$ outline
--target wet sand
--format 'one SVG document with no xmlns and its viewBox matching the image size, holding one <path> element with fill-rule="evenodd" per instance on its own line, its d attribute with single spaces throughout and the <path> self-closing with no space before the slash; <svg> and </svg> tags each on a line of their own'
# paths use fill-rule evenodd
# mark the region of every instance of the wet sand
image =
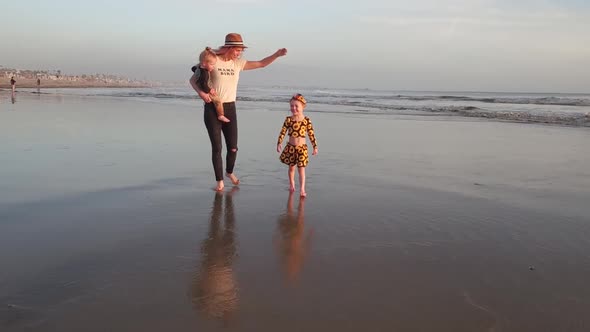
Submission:
<svg viewBox="0 0 590 332">
<path fill-rule="evenodd" d="M 19 94 L 13 105 L 8 94 L 0 94 L 0 289 L 0 331 L 187 331 L 587 331 L 590 326 L 590 253 L 590 162 L 587 145 L 590 135 L 587 129 L 432 116 L 422 117 L 308 112 L 315 124 L 320 155 L 312 157 L 308 169 L 308 198 L 289 195 L 286 168 L 279 164 L 274 142 L 288 108 L 277 110 L 275 105 L 244 103 L 239 104 L 240 140 L 236 172 L 243 183 L 233 190 L 229 180 L 224 194 L 215 193 L 208 140 L 199 107 L 185 101 L 173 104 L 104 98 Z"/>
</svg>

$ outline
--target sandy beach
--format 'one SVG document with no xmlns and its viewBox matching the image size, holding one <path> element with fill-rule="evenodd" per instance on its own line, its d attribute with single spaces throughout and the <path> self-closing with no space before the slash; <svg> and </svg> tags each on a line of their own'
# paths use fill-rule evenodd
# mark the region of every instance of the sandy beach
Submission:
<svg viewBox="0 0 590 332">
<path fill-rule="evenodd" d="M 13 99 L 7 90 L 0 93 L 0 331 L 453 331 L 587 331 L 590 325 L 590 204 L 590 132 L 588 128 L 506 122 L 462 117 L 308 112 L 315 124 L 320 154 L 312 156 L 307 171 L 307 199 L 288 194 L 287 168 L 278 161 L 276 138 L 288 109 L 259 102 L 238 103 L 239 147 L 236 171 L 243 183 L 234 189 L 228 180 L 224 193 L 215 193 L 209 143 L 199 102 L 186 99 L 171 103 L 130 99 L 20 92 Z"/>
</svg>

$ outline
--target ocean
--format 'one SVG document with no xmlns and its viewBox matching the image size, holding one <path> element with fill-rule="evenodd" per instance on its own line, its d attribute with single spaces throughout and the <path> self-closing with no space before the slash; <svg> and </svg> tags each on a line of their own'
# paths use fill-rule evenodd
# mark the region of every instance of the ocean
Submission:
<svg viewBox="0 0 590 332">
<path fill-rule="evenodd" d="M 427 116 L 431 115 L 493 119 L 496 120 L 590 127 L 590 94 L 558 93 L 528 93 L 482 92 L 396 91 L 363 89 L 359 90 L 350 89 L 306 88 L 279 86 L 265 87 L 240 85 L 238 93 L 238 102 L 247 108 L 275 110 L 287 110 L 289 97 L 295 93 L 302 93 L 309 102 L 305 112 L 319 112 L 365 114 L 381 114 Z M 125 98 L 148 102 L 153 101 L 165 103 L 179 103 L 193 105 L 198 96 L 188 85 L 184 86 L 124 89 L 118 88 L 83 89 L 43 89 L 40 93 L 33 89 L 22 89 L 23 92 L 34 93 Z"/>
</svg>

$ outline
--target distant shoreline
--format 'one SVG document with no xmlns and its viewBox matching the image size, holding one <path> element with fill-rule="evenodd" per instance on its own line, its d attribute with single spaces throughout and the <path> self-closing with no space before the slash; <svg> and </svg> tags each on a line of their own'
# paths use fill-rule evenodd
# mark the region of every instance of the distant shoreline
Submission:
<svg viewBox="0 0 590 332">
<path fill-rule="evenodd" d="M 142 88 L 151 87 L 154 85 L 142 83 L 129 84 L 113 83 L 109 83 L 97 81 L 78 81 L 56 80 L 41 80 L 41 84 L 37 85 L 36 79 L 20 78 L 16 80 L 16 89 L 23 88 L 98 88 L 102 87 L 107 88 Z M 11 89 L 10 80 L 4 81 L 4 80 L 0 82 L 0 88 Z"/>
</svg>

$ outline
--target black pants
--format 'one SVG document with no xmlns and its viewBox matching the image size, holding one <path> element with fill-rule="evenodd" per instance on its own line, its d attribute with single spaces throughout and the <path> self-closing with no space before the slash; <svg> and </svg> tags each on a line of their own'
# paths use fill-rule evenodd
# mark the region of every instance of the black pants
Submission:
<svg viewBox="0 0 590 332">
<path fill-rule="evenodd" d="M 234 166 L 237 154 L 237 143 L 238 137 L 237 118 L 235 102 L 223 103 L 224 112 L 226 116 L 231 122 L 222 122 L 217 119 L 217 114 L 213 103 L 206 103 L 204 109 L 204 122 L 207 129 L 211 144 L 212 152 L 212 160 L 216 181 L 223 181 L 223 163 L 221 155 L 222 147 L 221 135 L 222 131 L 225 139 L 226 147 L 227 151 L 226 156 L 226 173 L 233 173 Z"/>
</svg>

